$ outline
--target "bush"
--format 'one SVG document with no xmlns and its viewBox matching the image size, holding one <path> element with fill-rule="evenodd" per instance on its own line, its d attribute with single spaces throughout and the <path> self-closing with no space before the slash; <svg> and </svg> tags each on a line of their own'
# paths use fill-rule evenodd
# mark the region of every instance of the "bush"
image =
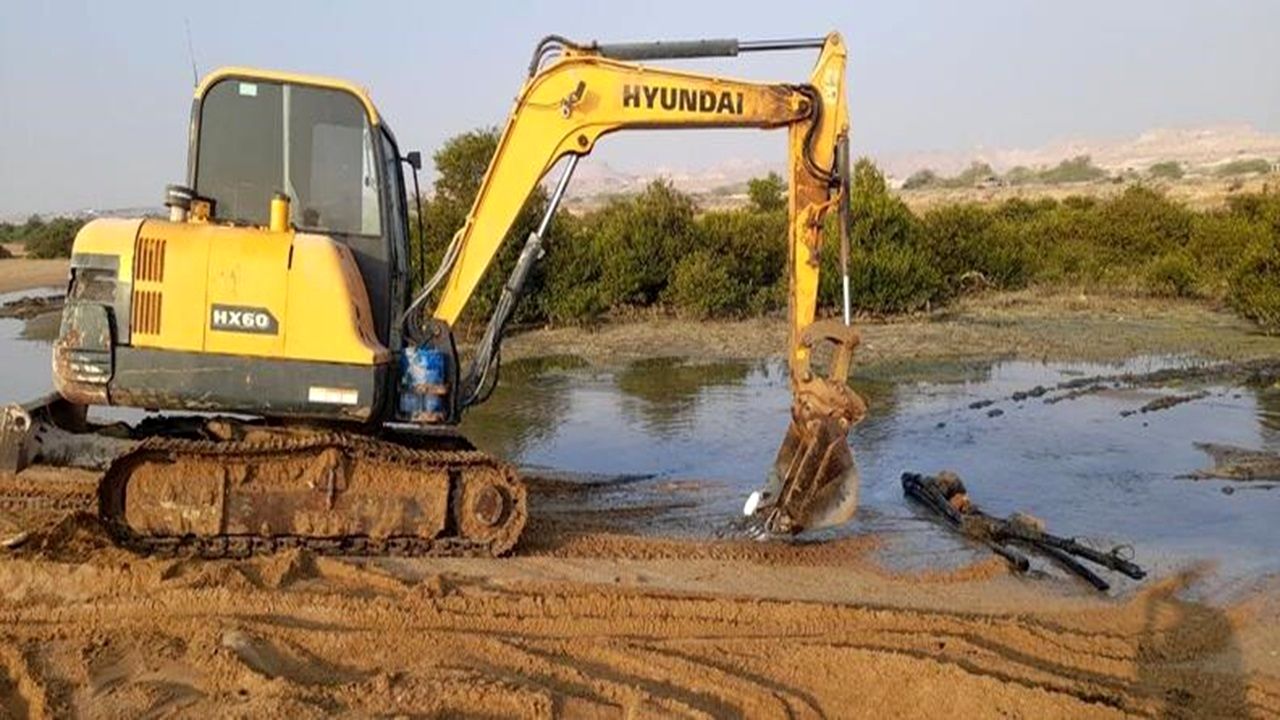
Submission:
<svg viewBox="0 0 1280 720">
<path fill-rule="evenodd" d="M 1200 270 L 1203 292 L 1211 297 L 1222 297 L 1227 290 L 1228 278 L 1251 247 L 1267 242 L 1272 236 L 1271 229 L 1264 222 L 1228 212 L 1213 212 L 1197 215 L 1193 220 L 1190 239 L 1186 248 L 1189 255 Z"/>
<path fill-rule="evenodd" d="M 905 244 L 883 244 L 870 249 L 857 248 L 851 254 L 851 293 L 854 310 L 879 314 L 911 312 L 928 309 L 942 296 L 944 288 L 943 278 L 933 265 L 930 255 L 921 249 Z M 838 287 L 838 273 L 827 273 L 835 282 Z M 838 289 L 833 295 L 839 298 Z"/>
<path fill-rule="evenodd" d="M 1091 158 L 1085 154 L 1061 162 L 1052 169 L 1045 170 L 1037 174 L 1037 179 L 1046 184 L 1058 184 L 1091 182 L 1105 178 L 1108 173 L 1092 164 Z"/>
<path fill-rule="evenodd" d="M 497 146 L 499 134 L 495 127 L 468 132 L 449 139 L 433 156 L 438 176 L 434 183 L 434 195 L 423 202 L 426 237 L 425 259 L 428 272 L 419 266 L 414 280 L 415 286 L 435 270 L 455 233 L 463 226 Z M 484 323 L 492 313 L 504 285 L 518 257 L 525 239 L 536 227 L 547 201 L 546 191 L 536 186 L 513 222 L 494 260 L 468 304 L 463 316 L 464 324 Z M 528 295 L 536 295 L 543 280 L 540 269 L 535 268 L 526 286 L 526 297 L 516 311 L 517 320 L 530 320 L 537 316 L 538 304 L 530 301 Z M 417 225 L 419 219 L 415 217 L 409 258 L 417 265 L 419 255 Z M 556 223 L 549 234 L 553 238 L 561 228 L 561 223 Z M 555 243 L 550 237 L 547 246 Z"/>
<path fill-rule="evenodd" d="M 1101 206 L 1100 213 L 1102 222 L 1097 242 L 1101 254 L 1111 261 L 1127 268 L 1137 267 L 1173 248 L 1185 246 L 1190 237 L 1193 214 L 1183 206 L 1169 200 L 1161 194 L 1145 187 L 1135 186 L 1127 189 L 1120 195 Z"/>
<path fill-rule="evenodd" d="M 0 243 L 21 243 L 28 256 L 38 258 L 70 257 L 75 237 L 85 222 L 81 220 L 67 217 L 56 217 L 46 222 L 38 216 L 33 215 L 23 224 L 0 223 Z M 0 246 L 0 258 L 12 256 L 8 251 Z"/>
<path fill-rule="evenodd" d="M 740 314 L 746 304 L 742 287 L 731 276 L 722 259 L 706 250 L 698 250 L 685 256 L 676 264 L 666 297 L 678 311 L 691 317 L 702 319 Z"/>
<path fill-rule="evenodd" d="M 1158 179 L 1174 180 L 1181 179 L 1185 174 L 1184 170 L 1180 162 L 1174 161 L 1166 161 L 1153 164 L 1148 170 L 1151 177 Z"/>
<path fill-rule="evenodd" d="M 1228 162 L 1216 168 L 1216 174 L 1220 177 L 1230 177 L 1251 174 L 1268 174 L 1271 169 L 1271 164 L 1268 160 L 1260 158 L 1244 159 Z"/>
<path fill-rule="evenodd" d="M 1273 237 L 1252 246 L 1231 276 L 1228 299 L 1232 307 L 1242 315 L 1257 322 L 1266 330 L 1273 333 L 1280 331 L 1280 243 Z"/>
<path fill-rule="evenodd" d="M 1018 223 L 976 204 L 946 206 L 929 212 L 923 218 L 921 233 L 933 256 L 933 264 L 943 279 L 947 296 L 958 294 L 971 284 L 969 279 L 976 275 L 985 280 L 982 284 L 1004 289 L 1020 288 L 1026 285 L 1030 276 L 1030 257 L 1024 240 L 1018 232 Z"/>
<path fill-rule="evenodd" d="M 668 283 L 677 260 L 699 244 L 698 231 L 694 221 L 696 207 L 691 197 L 677 191 L 667 180 L 656 180 L 637 197 L 618 201 L 583 219 L 591 232 L 601 268 L 600 291 L 603 302 L 613 308 L 651 305 L 657 301 Z"/>
<path fill-rule="evenodd" d="M 917 171 L 909 176 L 904 182 L 902 187 L 906 190 L 911 190 L 927 188 L 936 186 L 940 183 L 940 179 L 933 170 L 926 168 Z"/>
<path fill-rule="evenodd" d="M 24 245 L 27 256 L 35 258 L 64 258 L 70 256 L 76 234 L 83 225 L 83 221 L 67 218 L 56 218 L 35 228 L 30 228 L 25 232 Z"/>
<path fill-rule="evenodd" d="M 1015 166 L 1005 173 L 1003 180 L 1010 185 L 1024 185 L 1034 182 L 1038 179 L 1037 174 L 1034 170 L 1024 166 Z"/>
<path fill-rule="evenodd" d="M 1270 190 L 1259 193 L 1248 193 L 1229 196 L 1227 200 L 1227 210 L 1233 216 L 1240 217 L 1253 221 L 1268 224 L 1276 234 L 1280 234 L 1280 191 Z"/>
<path fill-rule="evenodd" d="M 1187 298 L 1197 296 L 1198 274 L 1196 263 L 1186 251 L 1175 250 L 1157 259 L 1150 264 L 1146 272 L 1147 289 L 1151 293 L 1159 296 Z"/>
<path fill-rule="evenodd" d="M 955 176 L 946 180 L 944 185 L 954 188 L 964 188 L 973 187 L 985 181 L 997 176 L 994 170 L 989 164 L 979 161 L 973 161 L 966 169 Z"/>
<path fill-rule="evenodd" d="M 753 299 L 753 311 L 766 312 L 781 306 L 773 299 L 779 295 L 772 290 L 781 284 L 785 289 L 788 252 L 787 245 L 788 239 L 787 216 L 785 212 L 761 213 L 738 211 L 707 213 L 698 220 L 700 244 L 724 265 L 734 281 L 742 287 L 744 300 Z M 785 303 L 785 294 L 780 297 Z"/>
</svg>

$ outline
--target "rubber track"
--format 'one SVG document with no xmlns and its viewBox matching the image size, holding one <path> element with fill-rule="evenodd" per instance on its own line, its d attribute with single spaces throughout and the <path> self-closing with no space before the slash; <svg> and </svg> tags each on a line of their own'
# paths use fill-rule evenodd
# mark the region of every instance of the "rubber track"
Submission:
<svg viewBox="0 0 1280 720">
<path fill-rule="evenodd" d="M 497 556 L 513 547 L 527 519 L 527 508 L 522 485 L 511 489 L 520 496 L 506 525 L 512 530 L 497 540 L 482 542 L 459 537 L 424 538 L 409 535 L 378 540 L 364 535 L 333 538 L 287 535 L 152 536 L 135 533 L 119 518 L 109 517 L 104 508 L 110 507 L 109 494 L 119 492 L 134 465 L 158 456 L 170 458 L 180 455 L 204 457 L 218 463 L 230 458 L 288 454 L 315 449 L 335 448 L 359 458 L 422 466 L 449 467 L 486 465 L 501 470 L 502 463 L 478 450 L 437 450 L 412 448 L 360 435 L 335 432 L 322 432 L 299 435 L 281 433 L 278 437 L 256 441 L 212 441 L 151 437 L 114 461 L 100 484 L 101 519 L 119 545 L 143 554 L 194 556 L 205 558 L 240 558 L 298 548 L 323 555 L 380 556 Z"/>
</svg>

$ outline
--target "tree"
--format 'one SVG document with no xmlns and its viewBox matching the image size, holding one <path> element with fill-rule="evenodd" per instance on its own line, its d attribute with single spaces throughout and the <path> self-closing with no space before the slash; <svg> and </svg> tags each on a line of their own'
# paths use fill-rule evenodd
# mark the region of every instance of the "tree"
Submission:
<svg viewBox="0 0 1280 720">
<path fill-rule="evenodd" d="M 1005 174 L 1004 181 L 1010 185 L 1021 185 L 1028 184 L 1036 180 L 1036 172 L 1030 168 L 1020 165 L 1012 168 Z"/>
<path fill-rule="evenodd" d="M 939 183 L 939 179 L 936 173 L 931 169 L 926 168 L 917 171 L 908 177 L 905 181 L 902 187 L 906 190 L 920 189 L 935 186 Z"/>
<path fill-rule="evenodd" d="M 964 188 L 973 187 L 996 176 L 994 169 L 987 163 L 975 160 L 968 167 L 946 183 L 949 187 Z"/>
<path fill-rule="evenodd" d="M 772 212 L 784 209 L 786 205 L 786 186 L 782 178 L 775 171 L 762 178 L 754 178 L 748 181 L 748 193 L 753 210 L 760 212 Z"/>
</svg>

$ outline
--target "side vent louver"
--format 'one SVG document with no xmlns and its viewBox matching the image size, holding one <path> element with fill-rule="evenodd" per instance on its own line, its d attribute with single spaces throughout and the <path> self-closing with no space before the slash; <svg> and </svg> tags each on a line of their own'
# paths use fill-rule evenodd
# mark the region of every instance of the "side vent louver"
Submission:
<svg viewBox="0 0 1280 720">
<path fill-rule="evenodd" d="M 165 239 L 141 237 L 136 241 L 133 269 L 133 277 L 134 283 L 131 314 L 131 331 L 138 334 L 149 335 L 159 335 L 161 330 L 162 289 L 165 267 Z"/>
<path fill-rule="evenodd" d="M 142 237 L 138 239 L 135 251 L 134 282 L 162 282 L 164 278 L 165 248 L 166 242 L 162 239 Z"/>
</svg>

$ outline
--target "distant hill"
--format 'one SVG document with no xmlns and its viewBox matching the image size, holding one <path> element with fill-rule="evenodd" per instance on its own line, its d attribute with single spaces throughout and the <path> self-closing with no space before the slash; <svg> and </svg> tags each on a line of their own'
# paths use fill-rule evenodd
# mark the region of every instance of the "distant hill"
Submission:
<svg viewBox="0 0 1280 720">
<path fill-rule="evenodd" d="M 887 175 L 900 181 L 918 170 L 929 168 L 944 176 L 957 174 L 976 161 L 986 162 L 999 173 L 1017 166 L 1050 167 L 1064 160 L 1087 154 L 1098 167 L 1113 173 L 1129 170 L 1143 170 L 1158 162 L 1174 160 L 1194 169 L 1210 169 L 1215 165 L 1241 158 L 1263 158 L 1275 163 L 1280 162 L 1280 134 L 1266 133 L 1246 124 L 1226 124 L 1193 128 L 1157 128 L 1127 139 L 1073 139 L 1053 142 L 1037 148 L 977 148 L 966 151 L 942 152 L 917 152 L 876 157 L 877 162 Z M 612 194 L 628 194 L 639 190 L 656 178 L 667 177 L 680 189 L 700 196 L 731 197 L 745 192 L 745 181 L 772 171 L 783 173 L 783 163 L 760 160 L 736 160 L 698 170 L 692 169 L 656 168 L 642 173 L 618 170 L 605 163 L 584 163 L 575 174 L 569 195 L 580 203 Z"/>
<path fill-rule="evenodd" d="M 50 213 L 37 213 L 14 214 L 7 216 L 0 216 L 0 222 L 19 224 L 24 223 L 33 214 L 45 222 L 57 217 L 68 217 L 87 220 L 99 217 L 133 218 L 146 217 L 167 217 L 169 210 L 160 206 L 140 206 L 134 207 L 103 209 L 82 209 L 64 212 Z"/>
</svg>

